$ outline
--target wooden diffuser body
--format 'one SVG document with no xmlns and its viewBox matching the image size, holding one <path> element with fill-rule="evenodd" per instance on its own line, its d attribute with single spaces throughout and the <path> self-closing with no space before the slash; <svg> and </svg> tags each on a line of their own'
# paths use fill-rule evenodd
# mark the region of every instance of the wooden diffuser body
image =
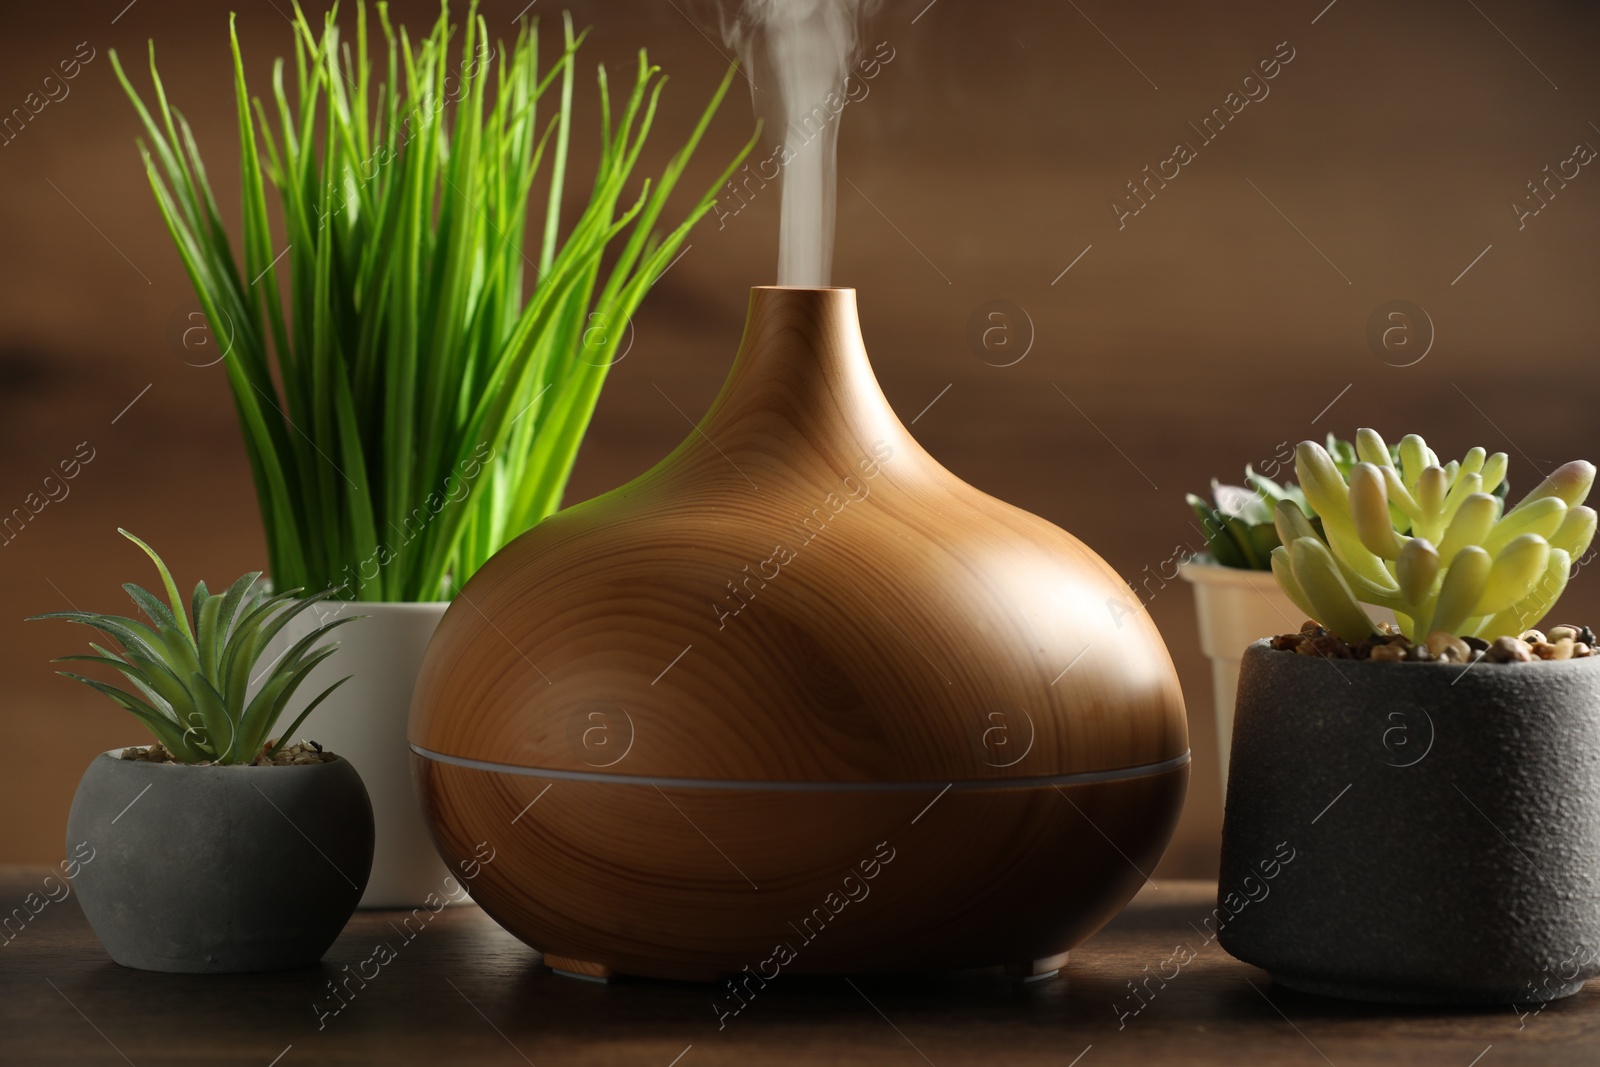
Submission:
<svg viewBox="0 0 1600 1067">
<path fill-rule="evenodd" d="M 677 450 L 634 482 L 553 516 L 506 547 L 467 584 L 443 618 L 422 668 L 408 729 L 424 808 L 445 861 L 472 868 L 471 894 L 491 916 L 563 970 L 705 980 L 769 981 L 778 973 L 830 973 L 1005 965 L 1040 974 L 1123 907 L 1158 861 L 1181 809 L 1189 769 L 1186 724 L 1179 683 L 1160 637 L 1125 582 L 1072 535 L 962 483 L 917 445 L 889 408 L 867 364 L 852 289 L 755 288 L 738 360 L 712 409 Z"/>
</svg>

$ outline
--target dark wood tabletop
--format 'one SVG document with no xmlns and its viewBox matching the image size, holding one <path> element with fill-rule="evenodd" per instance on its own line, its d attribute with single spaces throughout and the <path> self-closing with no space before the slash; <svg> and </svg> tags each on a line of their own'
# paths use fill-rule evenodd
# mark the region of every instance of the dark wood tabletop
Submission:
<svg viewBox="0 0 1600 1067">
<path fill-rule="evenodd" d="M 315 1064 L 584 1064 L 697 1067 L 713 1064 L 1046 1064 L 1087 1067 L 1115 1064 L 1433 1064 L 1468 1067 L 1600 1062 L 1600 982 L 1537 1013 L 1527 1006 L 1455 1011 L 1374 1006 L 1321 999 L 1275 988 L 1263 972 L 1234 960 L 1201 932 L 1216 889 L 1201 881 L 1150 884 L 1116 920 L 1076 951 L 1059 978 L 1018 985 L 998 970 L 921 976 L 777 979 L 719 1027 L 716 987 L 625 979 L 604 985 L 555 975 L 527 948 L 471 905 L 448 908 L 402 936 L 396 912 L 360 911 L 317 969 L 241 976 L 166 975 L 125 969 L 108 960 L 71 896 L 52 902 L 43 892 L 46 868 L 0 867 L 0 899 L 10 916 L 0 954 L 0 1064 L 187 1064 L 298 1067 Z M 335 1000 L 330 982 L 351 990 Z"/>
</svg>

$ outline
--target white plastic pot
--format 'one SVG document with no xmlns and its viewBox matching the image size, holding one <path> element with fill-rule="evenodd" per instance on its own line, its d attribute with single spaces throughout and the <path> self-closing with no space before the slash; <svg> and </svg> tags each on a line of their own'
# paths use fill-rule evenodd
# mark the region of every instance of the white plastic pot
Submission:
<svg viewBox="0 0 1600 1067">
<path fill-rule="evenodd" d="M 1180 565 L 1180 575 L 1194 586 L 1201 650 L 1211 659 L 1221 785 L 1226 788 L 1236 695 L 1244 651 L 1256 640 L 1298 630 L 1307 615 L 1282 592 L 1271 572 L 1220 566 L 1203 554 Z M 1392 611 L 1368 606 L 1367 611 L 1375 621 L 1394 623 Z"/>
<path fill-rule="evenodd" d="M 1243 653 L 1255 640 L 1299 629 L 1305 614 L 1280 590 L 1272 573 L 1221 566 L 1202 556 L 1180 564 L 1180 575 L 1194 586 L 1201 648 L 1211 663 L 1221 783 L 1226 786 L 1235 700 Z"/>
<path fill-rule="evenodd" d="M 274 660 L 318 622 L 348 614 L 369 616 L 339 627 L 331 636 L 341 647 L 307 677 L 279 722 L 282 727 L 291 723 L 308 700 L 347 674 L 351 678 L 313 711 L 296 733 L 349 760 L 364 782 L 374 810 L 375 842 L 371 873 L 360 907 L 416 907 L 431 893 L 444 898 L 450 872 L 434 849 L 413 784 L 406 728 L 412 696 L 425 650 L 448 604 L 444 602 L 405 603 L 321 602 L 296 617 L 274 640 L 263 662 Z"/>
</svg>

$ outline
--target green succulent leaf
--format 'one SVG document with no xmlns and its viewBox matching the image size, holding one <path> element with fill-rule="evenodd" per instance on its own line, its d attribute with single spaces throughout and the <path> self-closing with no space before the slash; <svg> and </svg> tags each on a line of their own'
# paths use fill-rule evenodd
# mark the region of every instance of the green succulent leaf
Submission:
<svg viewBox="0 0 1600 1067">
<path fill-rule="evenodd" d="M 1316 514 L 1325 518 L 1330 514 L 1342 514 L 1348 511 L 1348 487 L 1343 476 L 1328 453 L 1316 442 L 1301 442 L 1296 451 L 1296 472 L 1299 485 Z"/>
<path fill-rule="evenodd" d="M 1472 616 L 1487 587 L 1492 561 L 1488 552 L 1477 546 L 1468 546 L 1460 551 L 1451 561 L 1441 583 L 1438 597 L 1424 632 L 1439 630 L 1454 633 Z"/>
<path fill-rule="evenodd" d="M 1423 515 L 1420 505 L 1415 499 L 1409 487 L 1403 480 L 1401 473 L 1393 467 L 1380 467 L 1385 481 L 1387 493 L 1391 506 L 1413 524 Z"/>
<path fill-rule="evenodd" d="M 1370 552 L 1382 558 L 1393 560 L 1399 556 L 1404 546 L 1392 523 L 1384 477 L 1379 467 L 1363 461 L 1352 467 L 1349 478 L 1349 509 L 1353 525 L 1361 544 Z"/>
<path fill-rule="evenodd" d="M 1227 518 L 1218 510 L 1199 497 L 1191 493 L 1186 495 L 1186 500 L 1199 522 L 1199 528 L 1206 542 L 1208 551 L 1218 565 L 1238 569 L 1248 569 L 1250 565 L 1242 547 L 1238 544 L 1228 526 Z"/>
<path fill-rule="evenodd" d="M 1450 486 L 1450 476 L 1446 469 L 1437 465 L 1430 465 L 1423 470 L 1415 488 L 1415 495 L 1421 517 L 1411 524 L 1411 535 L 1437 541 L 1442 537 L 1446 518 L 1444 511 Z"/>
<path fill-rule="evenodd" d="M 1309 506 L 1303 493 L 1298 486 L 1291 483 L 1281 484 L 1247 466 L 1245 476 L 1246 484 L 1258 494 L 1273 509 L 1280 503 L 1286 501 L 1293 503 L 1309 514 Z"/>
<path fill-rule="evenodd" d="M 1407 542 L 1396 560 L 1396 576 L 1404 606 L 1422 604 L 1432 596 L 1441 570 L 1441 559 L 1443 554 L 1422 538 L 1414 538 Z"/>
<path fill-rule="evenodd" d="M 1502 497 L 1506 495 L 1505 477 L 1508 471 L 1509 461 L 1508 453 L 1496 452 L 1487 457 L 1481 474 L 1482 478 L 1482 491 L 1496 494 Z"/>
<path fill-rule="evenodd" d="M 1527 596 L 1516 604 L 1488 620 L 1480 626 L 1478 636 L 1490 641 L 1499 636 L 1518 635 L 1527 629 L 1536 626 L 1563 593 L 1570 576 L 1571 557 L 1562 549 L 1551 549 L 1544 573 Z"/>
<path fill-rule="evenodd" d="M 189 613 L 192 618 L 198 620 L 204 602 L 208 599 L 210 595 L 205 583 L 202 579 L 197 584 L 191 596 Z"/>
<path fill-rule="evenodd" d="M 123 588 L 135 604 L 155 626 L 176 626 L 176 620 L 170 609 L 151 593 L 134 583 L 124 583 Z"/>
<path fill-rule="evenodd" d="M 1306 515 L 1301 509 L 1286 501 L 1280 501 L 1274 511 L 1275 531 L 1281 544 L 1287 545 L 1302 537 L 1310 537 L 1314 539 L 1320 536 Z"/>
<path fill-rule="evenodd" d="M 1260 491 L 1239 486 L 1222 484 L 1213 478 L 1211 487 L 1217 510 L 1227 517 L 1237 518 L 1251 525 L 1270 522 L 1272 506 Z"/>
<path fill-rule="evenodd" d="M 1546 538 L 1554 534 L 1564 520 L 1569 506 L 1558 496 L 1546 496 L 1521 503 L 1497 521 L 1482 541 L 1482 545 L 1491 555 L 1495 555 L 1520 535 L 1531 533 Z"/>
<path fill-rule="evenodd" d="M 205 664 L 210 675 L 216 675 L 220 670 L 223 657 L 237 621 L 250 602 L 249 595 L 260 577 L 260 572 L 251 572 L 242 576 L 233 583 L 223 597 L 216 621 L 216 631 L 210 657 Z"/>
<path fill-rule="evenodd" d="M 1399 446 L 1400 468 L 1406 488 L 1414 487 L 1419 481 L 1425 468 L 1432 462 L 1431 454 L 1423 438 L 1415 434 L 1409 434 L 1402 438 Z"/>
<path fill-rule="evenodd" d="M 1294 575 L 1290 551 L 1287 547 L 1281 545 L 1271 553 L 1271 569 L 1279 586 L 1292 602 L 1310 619 L 1315 619 L 1319 613 Z"/>
<path fill-rule="evenodd" d="M 1288 546 L 1294 578 L 1313 610 L 1313 618 L 1332 632 L 1348 641 L 1358 642 L 1372 635 L 1373 626 L 1337 567 L 1332 554 L 1323 542 L 1312 538 L 1300 538 Z"/>
<path fill-rule="evenodd" d="M 1551 498 L 1558 499 L 1569 507 L 1582 504 L 1593 484 L 1597 469 L 1586 461 L 1576 460 L 1564 464 L 1549 475 L 1532 490 L 1512 509 L 1512 514 Z"/>
<path fill-rule="evenodd" d="M 1580 504 L 1568 509 L 1559 527 L 1548 538 L 1551 548 L 1565 551 L 1574 559 L 1581 559 L 1588 550 L 1596 531 L 1596 510 Z"/>
<path fill-rule="evenodd" d="M 1245 534 L 1249 543 L 1249 554 L 1254 568 L 1260 570 L 1270 570 L 1271 553 L 1282 544 L 1273 523 L 1248 526 Z"/>
<path fill-rule="evenodd" d="M 173 716 L 172 703 L 148 681 L 140 669 L 122 658 L 107 652 L 98 645 L 91 642 L 91 646 L 102 654 L 93 656 L 73 655 L 57 657 L 52 661 L 57 663 L 74 662 L 93 663 L 107 665 L 118 671 L 139 690 L 144 700 L 152 709 L 169 718 Z M 76 679 L 76 675 L 65 675 Z"/>
<path fill-rule="evenodd" d="M 61 671 L 62 676 L 84 684 L 107 696 L 120 706 L 133 713 L 167 749 L 177 755 L 187 752 L 192 748 L 184 738 L 182 731 L 174 722 L 143 701 L 122 690 L 103 682 L 70 672 Z"/>
<path fill-rule="evenodd" d="M 1536 584 L 1544 574 L 1549 560 L 1550 547 L 1543 537 L 1528 532 L 1516 537 L 1495 556 L 1482 592 L 1471 614 L 1475 616 L 1495 615 L 1524 600 L 1533 592 Z"/>
<path fill-rule="evenodd" d="M 291 724 L 281 734 L 278 740 L 266 753 L 269 758 L 277 752 L 284 744 L 291 743 L 295 733 L 300 727 L 304 721 L 321 703 L 346 682 L 350 680 L 350 675 L 336 681 L 311 700 Z"/>
<path fill-rule="evenodd" d="M 1377 432 L 1369 428 L 1362 428 L 1357 431 L 1354 449 L 1355 453 L 1362 461 L 1381 467 L 1393 467 L 1395 463 L 1389 447 Z"/>
<path fill-rule="evenodd" d="M 1254 570 L 1266 570 L 1270 564 L 1268 554 L 1257 552 L 1253 534 L 1253 528 L 1247 521 L 1227 515 L 1224 520 L 1229 535 L 1236 549 L 1245 561 L 1245 567 Z M 1262 528 L 1270 533 L 1272 528 L 1267 526 Z"/>
<path fill-rule="evenodd" d="M 186 615 L 183 600 L 171 575 L 164 563 L 146 543 L 124 529 L 119 528 L 118 532 L 138 546 L 156 565 L 171 605 L 171 612 L 177 628 L 189 641 L 193 642 L 193 634 Z"/>
<path fill-rule="evenodd" d="M 1493 527 L 1499 515 L 1500 501 L 1489 493 L 1473 492 L 1464 498 L 1451 518 L 1439 546 L 1439 556 L 1448 562 L 1463 548 L 1469 545 L 1482 543 Z"/>
</svg>

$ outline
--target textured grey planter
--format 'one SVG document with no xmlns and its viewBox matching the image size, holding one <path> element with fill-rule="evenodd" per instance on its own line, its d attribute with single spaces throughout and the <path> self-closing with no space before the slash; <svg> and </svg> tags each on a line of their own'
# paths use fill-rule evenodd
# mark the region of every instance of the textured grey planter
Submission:
<svg viewBox="0 0 1600 1067">
<path fill-rule="evenodd" d="M 1459 665 L 1337 661 L 1273 651 L 1262 640 L 1246 650 L 1238 696 L 1224 826 L 1218 915 L 1222 947 L 1292 989 L 1335 996 L 1393 1002 L 1535 1004 L 1577 992 L 1585 979 L 1600 975 L 1600 657 L 1560 662 Z"/>
<path fill-rule="evenodd" d="M 374 821 L 365 789 L 353 767 L 343 759 L 312 765 L 279 767 L 223 766 L 200 767 L 119 760 L 115 749 L 94 758 L 80 783 L 68 819 L 68 849 L 86 841 L 95 851 L 74 882 L 88 922 L 115 962 L 129 967 L 168 972 L 238 972 L 272 970 L 315 964 L 328 949 L 355 909 L 371 869 Z"/>
</svg>

